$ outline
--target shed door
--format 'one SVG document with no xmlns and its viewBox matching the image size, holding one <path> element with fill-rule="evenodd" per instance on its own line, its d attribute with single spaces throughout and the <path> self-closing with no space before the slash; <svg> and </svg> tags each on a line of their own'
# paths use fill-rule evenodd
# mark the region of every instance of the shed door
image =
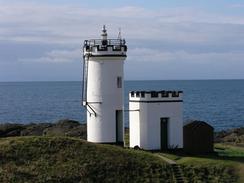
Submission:
<svg viewBox="0 0 244 183">
<path fill-rule="evenodd" d="M 164 150 L 168 149 L 168 124 L 169 118 L 162 118 L 160 119 L 161 123 L 161 149 Z"/>
</svg>

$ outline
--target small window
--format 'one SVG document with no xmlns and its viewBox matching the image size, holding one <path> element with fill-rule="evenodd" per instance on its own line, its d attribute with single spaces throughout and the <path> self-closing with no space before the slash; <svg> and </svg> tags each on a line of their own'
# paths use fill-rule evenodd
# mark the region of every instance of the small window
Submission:
<svg viewBox="0 0 244 183">
<path fill-rule="evenodd" d="M 117 88 L 122 88 L 122 77 L 117 77 Z"/>
</svg>

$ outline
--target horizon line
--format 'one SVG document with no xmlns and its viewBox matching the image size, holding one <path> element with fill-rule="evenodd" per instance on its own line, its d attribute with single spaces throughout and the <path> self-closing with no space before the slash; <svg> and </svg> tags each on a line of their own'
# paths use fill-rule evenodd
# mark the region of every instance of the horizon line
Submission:
<svg viewBox="0 0 244 183">
<path fill-rule="evenodd" d="M 211 81 L 222 80 L 244 80 L 244 78 L 242 79 L 213 79 L 209 78 L 211 79 L 133 79 L 123 80 L 126 81 L 209 81 L 213 80 Z M 0 83 L 15 82 L 82 82 L 82 80 L 30 80 L 16 81 L 12 80 L 14 81 L 0 81 Z"/>
</svg>

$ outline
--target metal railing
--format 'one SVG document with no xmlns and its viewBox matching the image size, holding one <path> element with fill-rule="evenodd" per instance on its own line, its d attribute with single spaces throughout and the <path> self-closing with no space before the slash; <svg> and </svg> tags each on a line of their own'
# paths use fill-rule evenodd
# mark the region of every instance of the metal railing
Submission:
<svg viewBox="0 0 244 183">
<path fill-rule="evenodd" d="M 90 46 L 105 45 L 120 46 L 122 46 L 126 44 L 126 41 L 123 39 L 109 39 L 105 40 L 99 39 L 93 39 L 89 40 L 85 40 L 84 42 L 84 46 Z"/>
<path fill-rule="evenodd" d="M 87 56 L 83 56 L 83 74 L 82 89 L 82 102 L 87 102 L 87 89 L 88 73 L 88 65 L 89 55 L 86 57 Z"/>
</svg>

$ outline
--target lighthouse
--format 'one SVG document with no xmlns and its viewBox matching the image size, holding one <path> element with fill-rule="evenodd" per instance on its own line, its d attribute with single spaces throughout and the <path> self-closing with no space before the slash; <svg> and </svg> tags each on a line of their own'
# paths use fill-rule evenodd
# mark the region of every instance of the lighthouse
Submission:
<svg viewBox="0 0 244 183">
<path fill-rule="evenodd" d="M 83 83 L 82 102 L 87 112 L 87 140 L 96 143 L 100 143 L 123 144 L 124 134 L 123 111 L 124 107 L 123 106 L 124 74 L 124 62 L 126 58 L 127 47 L 125 40 L 121 38 L 121 34 L 115 39 L 108 39 L 107 31 L 105 25 L 103 27 L 100 39 L 85 40 L 83 48 Z"/>
</svg>

